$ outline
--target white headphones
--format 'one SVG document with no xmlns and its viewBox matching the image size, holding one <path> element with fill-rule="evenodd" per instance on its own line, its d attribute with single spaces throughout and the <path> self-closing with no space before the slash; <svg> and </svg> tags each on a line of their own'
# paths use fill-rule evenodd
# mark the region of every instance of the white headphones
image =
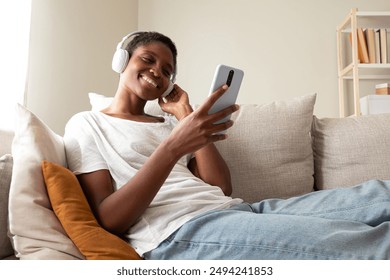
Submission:
<svg viewBox="0 0 390 280">
<path fill-rule="evenodd" d="M 129 34 L 124 37 L 123 38 L 118 44 L 112 61 L 112 68 L 115 72 L 119 73 L 123 73 L 129 61 L 130 57 L 129 53 L 128 52 L 125 48 L 125 41 L 140 34 L 145 33 L 140 31 L 136 31 Z M 176 76 L 177 69 L 175 69 L 174 73 L 173 73 L 171 78 L 167 89 L 166 90 L 162 95 L 162 97 L 166 97 L 173 89 Z M 126 44 L 128 45 L 131 41 Z"/>
</svg>

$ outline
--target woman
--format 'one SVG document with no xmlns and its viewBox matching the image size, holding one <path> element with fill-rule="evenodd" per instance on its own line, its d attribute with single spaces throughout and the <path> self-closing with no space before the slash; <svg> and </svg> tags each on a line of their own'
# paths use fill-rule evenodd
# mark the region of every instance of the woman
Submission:
<svg viewBox="0 0 390 280">
<path fill-rule="evenodd" d="M 177 52 L 174 43 L 164 35 L 154 32 L 143 32 L 136 35 L 126 48 L 131 57 L 120 76 L 119 85 L 112 104 L 100 112 L 83 112 L 75 115 L 68 123 L 64 137 L 69 166 L 76 174 L 94 213 L 101 225 L 110 232 L 127 237 L 138 253 L 146 259 L 305 259 L 390 258 L 390 188 L 384 184 L 371 189 L 367 184 L 353 188 L 319 192 L 287 200 L 267 200 L 250 205 L 229 197 L 232 189 L 228 167 L 213 143 L 225 139 L 226 135 L 217 133 L 232 127 L 232 120 L 216 126 L 215 122 L 239 109 L 236 104 L 211 116 L 207 112 L 213 104 L 226 90 L 226 86 L 221 87 L 194 112 L 190 106 L 188 94 L 177 85 L 164 101 L 161 97 L 175 73 Z M 160 108 L 172 116 L 152 116 L 144 112 L 146 101 L 159 99 Z"/>
</svg>

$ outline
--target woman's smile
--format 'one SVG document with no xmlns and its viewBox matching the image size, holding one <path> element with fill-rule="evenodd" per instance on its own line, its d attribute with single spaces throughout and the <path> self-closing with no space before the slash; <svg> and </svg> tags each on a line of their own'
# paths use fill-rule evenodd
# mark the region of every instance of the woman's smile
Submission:
<svg viewBox="0 0 390 280">
<path fill-rule="evenodd" d="M 146 81 L 147 83 L 155 88 L 158 88 L 158 83 L 153 79 L 152 78 L 145 75 L 141 75 L 142 80 Z"/>
</svg>

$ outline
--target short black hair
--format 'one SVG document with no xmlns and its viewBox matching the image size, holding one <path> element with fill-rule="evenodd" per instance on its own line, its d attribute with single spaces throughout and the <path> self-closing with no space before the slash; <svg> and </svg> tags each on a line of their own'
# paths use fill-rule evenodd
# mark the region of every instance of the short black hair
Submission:
<svg viewBox="0 0 390 280">
<path fill-rule="evenodd" d="M 128 52 L 130 56 L 131 56 L 135 49 L 139 47 L 139 46 L 143 46 L 154 42 L 159 42 L 163 44 L 168 47 L 171 51 L 173 56 L 174 67 L 174 71 L 176 72 L 177 66 L 177 49 L 173 41 L 168 37 L 158 32 L 150 31 L 146 32 L 142 32 L 136 35 L 129 43 L 126 47 L 126 49 Z"/>
</svg>

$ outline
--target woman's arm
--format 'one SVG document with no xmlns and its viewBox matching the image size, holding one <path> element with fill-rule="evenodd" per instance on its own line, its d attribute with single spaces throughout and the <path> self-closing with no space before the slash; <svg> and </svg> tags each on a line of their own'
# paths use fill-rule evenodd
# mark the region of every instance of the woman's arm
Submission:
<svg viewBox="0 0 390 280">
<path fill-rule="evenodd" d="M 188 166 L 193 174 L 209 184 L 220 187 L 226 196 L 230 195 L 232 191 L 230 172 L 228 167 L 225 161 L 213 143 L 211 143 L 195 152 L 195 157 L 190 161 Z M 189 115 L 193 111 L 189 104 L 188 94 L 179 87 L 180 86 L 175 85 L 175 89 L 169 97 L 167 103 L 160 102 L 160 105 L 164 111 L 174 114 L 179 121 Z M 176 105 L 180 103 L 180 107 Z"/>
<path fill-rule="evenodd" d="M 214 144 L 210 144 L 202 148 L 195 153 L 195 157 L 191 159 L 188 166 L 192 173 L 196 176 L 200 178 L 204 181 L 212 185 L 220 187 L 226 196 L 231 195 L 232 191 L 231 177 L 229 169 L 225 161 L 217 149 Z"/>
<path fill-rule="evenodd" d="M 170 152 L 166 144 L 162 143 L 138 172 L 124 185 L 118 190 L 114 192 L 111 176 L 108 170 L 99 170 L 94 172 L 82 174 L 77 176 L 90 205 L 95 215 L 101 226 L 113 233 L 119 235 L 127 231 L 143 213 L 149 205 L 157 193 L 179 158 L 175 153 Z"/>
</svg>

